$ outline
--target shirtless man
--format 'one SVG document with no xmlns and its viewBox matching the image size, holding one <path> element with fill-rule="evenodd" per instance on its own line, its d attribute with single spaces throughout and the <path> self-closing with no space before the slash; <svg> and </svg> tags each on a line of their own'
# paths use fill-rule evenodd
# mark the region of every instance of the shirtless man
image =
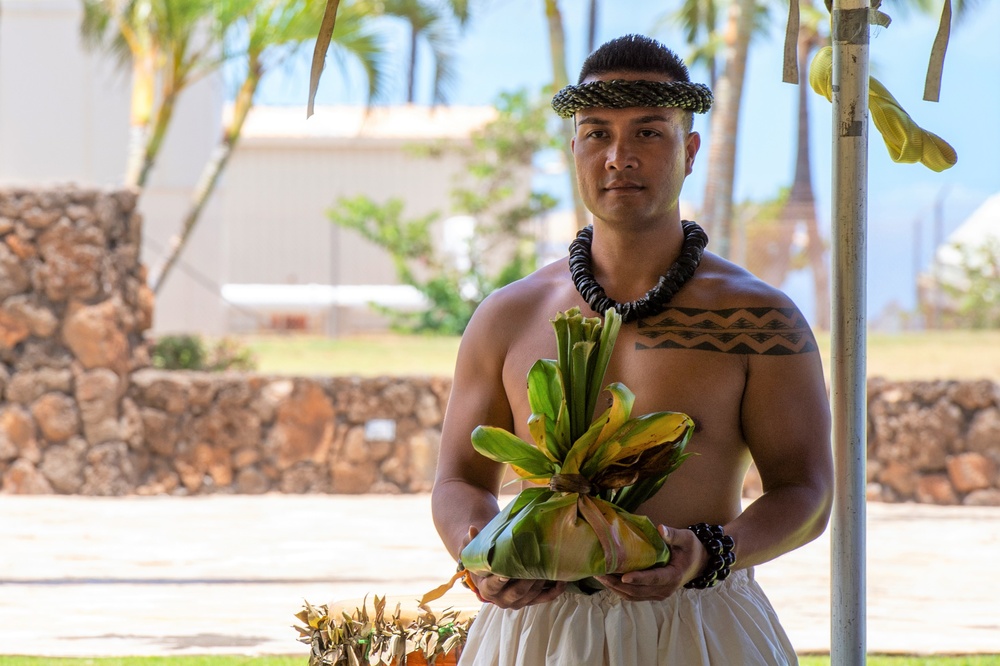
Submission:
<svg viewBox="0 0 1000 666">
<path fill-rule="evenodd" d="M 789 297 L 707 250 L 691 276 L 667 302 L 622 326 L 604 383 L 622 382 L 635 393 L 634 416 L 657 411 L 684 411 L 697 425 L 686 450 L 694 453 L 638 511 L 651 519 L 672 551 L 667 566 L 599 578 L 607 589 L 591 596 L 567 591 L 564 583 L 485 576 L 476 581 L 486 601 L 468 639 L 461 664 L 666 664 L 767 665 L 795 663 L 794 653 L 751 569 L 817 538 L 827 526 L 832 496 L 830 412 L 817 345 L 805 320 Z M 585 61 L 578 84 L 561 91 L 553 105 L 563 115 L 573 114 L 576 130 L 572 145 L 581 196 L 594 217 L 590 254 L 583 263 L 608 297 L 622 305 L 644 296 L 696 240 L 682 225 L 678 198 L 700 147 L 700 136 L 692 130 L 692 109 L 702 113 L 712 101 L 706 87 L 690 83 L 686 66 L 670 51 L 652 39 L 631 35 L 607 42 Z M 502 427 L 529 441 L 526 375 L 537 358 L 556 358 L 556 343 L 550 320 L 558 312 L 579 306 L 586 317 L 600 315 L 581 294 L 566 258 L 494 293 L 478 308 L 462 340 L 443 432 L 438 472 L 432 498 L 434 519 L 444 544 L 456 559 L 469 539 L 495 516 L 504 467 L 476 453 L 469 435 L 481 423 Z M 697 523 L 718 524 L 735 540 L 733 573 L 726 581 L 705 590 L 684 587 L 705 572 L 710 556 L 690 526 Z M 763 495 L 743 510 L 740 490 L 752 459 L 763 481 Z M 653 88 L 659 99 L 653 107 L 646 92 L 635 102 L 636 81 L 669 83 Z M 587 84 L 615 80 L 607 97 L 592 96 Z"/>
</svg>

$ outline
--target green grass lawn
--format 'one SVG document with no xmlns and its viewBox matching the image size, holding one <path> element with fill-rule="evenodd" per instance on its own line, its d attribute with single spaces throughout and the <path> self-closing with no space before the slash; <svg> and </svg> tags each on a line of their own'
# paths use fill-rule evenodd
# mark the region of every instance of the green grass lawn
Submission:
<svg viewBox="0 0 1000 666">
<path fill-rule="evenodd" d="M 75 658 L 0 656 L 0 666 L 308 666 L 308 656 L 261 656 L 257 657 L 239 656 L 195 656 Z"/>
<path fill-rule="evenodd" d="M 128 657 L 71 659 L 65 658 L 30 657 L 0 657 L 0 666 L 304 666 L 309 660 L 302 656 L 287 657 L 199 656 L 185 657 Z M 868 666 L 1000 666 L 1000 655 L 946 656 L 873 656 L 867 659 Z M 801 666 L 830 666 L 830 656 L 805 656 L 801 658 Z"/>
<path fill-rule="evenodd" d="M 310 376 L 357 375 L 367 377 L 386 375 L 416 375 L 451 376 L 460 340 L 456 337 L 401 336 L 387 334 L 333 339 L 308 336 L 259 336 L 240 339 L 257 356 L 260 371 L 267 374 Z M 874 332 L 867 337 L 867 374 L 896 380 L 929 379 L 983 379 L 1000 380 L 1000 331 L 932 331 L 934 332 L 890 334 Z M 829 334 L 820 334 L 818 340 L 827 374 L 831 366 Z"/>
<path fill-rule="evenodd" d="M 868 336 L 868 376 L 879 376 L 897 380 L 926 379 L 988 379 L 1000 382 L 1000 330 L 985 331 L 937 331 L 893 334 L 873 333 Z M 829 336 L 824 336 L 821 345 L 824 350 L 829 350 Z M 829 369 L 829 354 L 824 353 L 824 366 Z"/>
<path fill-rule="evenodd" d="M 282 335 L 237 338 L 255 354 L 260 373 L 300 376 L 410 376 L 415 375 L 450 376 L 453 371 L 460 338 L 444 336 L 415 336 L 383 334 L 340 338 Z"/>
</svg>

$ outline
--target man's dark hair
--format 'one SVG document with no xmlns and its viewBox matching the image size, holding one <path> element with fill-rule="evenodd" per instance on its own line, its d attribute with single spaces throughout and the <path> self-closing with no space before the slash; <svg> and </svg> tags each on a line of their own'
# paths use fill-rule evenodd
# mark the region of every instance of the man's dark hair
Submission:
<svg viewBox="0 0 1000 666">
<path fill-rule="evenodd" d="M 607 42 L 594 51 L 585 61 L 581 69 L 578 84 L 588 77 L 614 71 L 647 72 L 668 76 L 675 81 L 689 82 L 690 78 L 687 66 L 677 54 L 654 39 L 638 34 L 629 34 Z"/>
</svg>

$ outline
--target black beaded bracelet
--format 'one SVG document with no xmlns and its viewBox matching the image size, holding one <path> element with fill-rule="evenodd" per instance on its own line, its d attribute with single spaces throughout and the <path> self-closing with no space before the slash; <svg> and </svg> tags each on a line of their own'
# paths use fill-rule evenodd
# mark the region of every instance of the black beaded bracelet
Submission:
<svg viewBox="0 0 1000 666">
<path fill-rule="evenodd" d="M 732 537 L 725 534 L 721 525 L 710 525 L 706 523 L 698 523 L 687 528 L 693 532 L 701 542 L 709 555 L 709 559 L 701 575 L 685 584 L 684 588 L 695 589 L 704 589 L 709 588 L 726 579 L 730 574 L 736 558 L 733 551 L 735 543 Z"/>
</svg>

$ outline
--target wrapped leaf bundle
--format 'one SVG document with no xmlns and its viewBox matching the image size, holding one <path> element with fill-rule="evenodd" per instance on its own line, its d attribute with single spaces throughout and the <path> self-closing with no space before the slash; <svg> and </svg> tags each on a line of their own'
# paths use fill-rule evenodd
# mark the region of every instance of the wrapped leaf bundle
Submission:
<svg viewBox="0 0 1000 666">
<path fill-rule="evenodd" d="M 671 554 L 650 519 L 630 513 L 657 492 L 688 455 L 684 450 L 695 424 L 685 413 L 659 412 L 631 418 L 634 394 L 621 383 L 612 383 L 605 388 L 611 395 L 611 406 L 591 422 L 622 318 L 611 308 L 604 319 L 583 317 L 577 307 L 557 315 L 552 321 L 558 343 L 558 360 L 539 359 L 528 372 L 528 397 L 532 412 L 528 424 L 534 445 L 499 427 L 478 426 L 471 435 L 474 449 L 492 460 L 510 464 L 519 477 L 543 485 L 521 491 L 464 549 L 460 559 L 469 573 L 490 573 L 513 578 L 576 581 L 599 575 L 640 570 L 668 563 Z"/>
</svg>

